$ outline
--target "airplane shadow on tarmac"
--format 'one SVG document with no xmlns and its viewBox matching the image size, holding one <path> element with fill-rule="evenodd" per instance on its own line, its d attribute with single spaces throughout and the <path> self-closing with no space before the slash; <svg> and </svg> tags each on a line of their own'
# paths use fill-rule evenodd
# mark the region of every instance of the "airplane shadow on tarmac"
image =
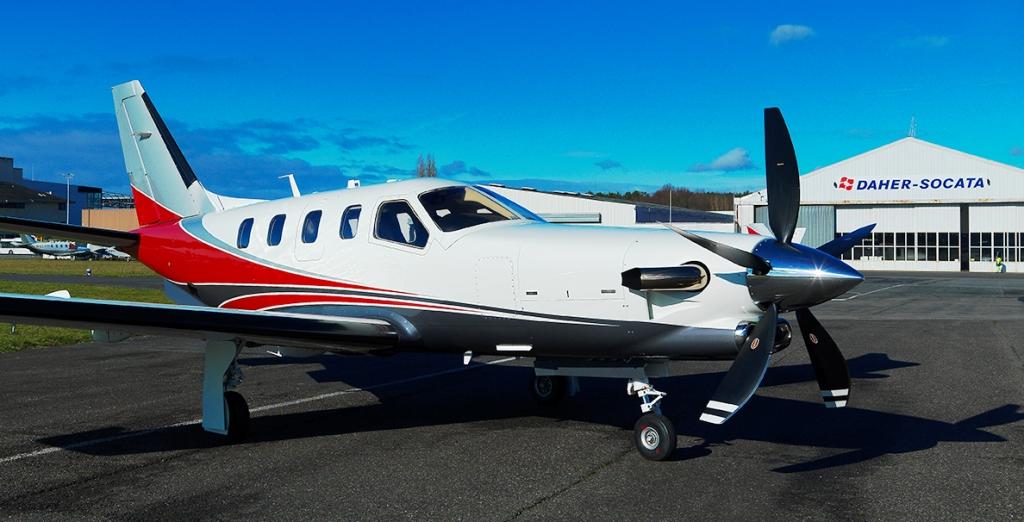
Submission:
<svg viewBox="0 0 1024 522">
<path fill-rule="evenodd" d="M 358 388 L 372 387 L 387 368 L 402 359 L 415 364 L 399 364 L 411 377 L 409 384 L 376 390 L 379 403 L 290 413 L 261 412 L 254 414 L 247 443 L 298 439 L 354 433 L 459 424 L 469 431 L 503 430 L 515 425 L 549 425 L 544 417 L 609 425 L 631 431 L 638 409 L 636 398 L 625 396 L 619 379 L 582 379 L 581 393 L 552 408 L 539 408 L 529 396 L 526 388 L 533 371 L 527 367 L 487 367 L 443 377 L 415 380 L 414 376 L 426 373 L 422 364 L 436 365 L 437 356 L 410 355 L 384 359 L 325 356 L 312 360 L 324 367 L 309 374 L 319 382 L 343 382 Z M 914 416 L 848 407 L 842 410 L 827 410 L 821 403 L 755 395 L 740 414 L 721 427 L 696 421 L 707 397 L 723 376 L 720 371 L 658 379 L 658 388 L 669 393 L 663 412 L 674 420 L 678 435 L 703 439 L 699 445 L 677 449 L 672 460 L 689 460 L 710 455 L 716 448 L 737 440 L 751 440 L 820 449 L 828 455 L 808 461 L 774 468 L 775 472 L 788 473 L 818 470 L 867 461 L 884 455 L 924 451 L 942 442 L 1005 442 L 1004 438 L 983 430 L 1024 420 L 1024 413 L 1018 405 L 1006 404 L 953 423 Z M 208 448 L 223 444 L 194 425 L 133 432 L 116 427 L 39 439 L 42 443 L 92 455 L 119 455 Z M 889 378 L 886 371 L 913 366 L 919 363 L 892 360 L 884 353 L 869 353 L 847 361 L 855 387 L 858 380 Z M 769 368 L 762 387 L 806 383 L 817 391 L 813 371 L 808 363 Z M 279 364 L 282 359 L 250 358 L 241 362 L 251 365 Z M 451 359 L 438 369 L 453 368 Z"/>
</svg>

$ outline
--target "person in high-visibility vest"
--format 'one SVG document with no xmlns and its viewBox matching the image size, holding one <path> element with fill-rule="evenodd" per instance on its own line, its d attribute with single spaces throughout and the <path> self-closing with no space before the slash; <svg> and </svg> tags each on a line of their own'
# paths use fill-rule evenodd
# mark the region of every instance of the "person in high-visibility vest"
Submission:
<svg viewBox="0 0 1024 522">
<path fill-rule="evenodd" d="M 1002 273 L 1006 272 L 1006 266 L 1003 262 L 1003 261 L 1001 257 L 996 257 L 995 262 L 995 266 L 996 272 Z"/>
</svg>

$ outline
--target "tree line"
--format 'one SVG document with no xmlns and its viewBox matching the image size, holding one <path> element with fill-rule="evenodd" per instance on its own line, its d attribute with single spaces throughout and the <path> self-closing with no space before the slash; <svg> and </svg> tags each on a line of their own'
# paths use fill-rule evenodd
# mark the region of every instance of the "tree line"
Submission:
<svg viewBox="0 0 1024 522">
<path fill-rule="evenodd" d="M 599 197 L 665 205 L 669 205 L 669 194 L 671 190 L 671 206 L 700 210 L 733 210 L 733 198 L 745 195 L 740 193 L 718 192 L 713 192 L 674 187 L 667 184 L 652 193 L 643 191 L 630 191 L 622 193 L 616 192 L 595 192 L 594 196 Z"/>
</svg>

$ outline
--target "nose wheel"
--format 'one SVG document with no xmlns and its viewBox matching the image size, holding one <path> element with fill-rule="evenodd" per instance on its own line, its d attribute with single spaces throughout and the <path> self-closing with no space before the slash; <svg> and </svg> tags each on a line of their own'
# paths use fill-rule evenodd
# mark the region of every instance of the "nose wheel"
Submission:
<svg viewBox="0 0 1024 522">
<path fill-rule="evenodd" d="M 660 461 L 667 459 L 674 451 L 676 447 L 676 434 L 673 425 L 669 419 L 663 415 L 651 412 L 642 415 L 634 426 L 634 440 L 638 451 L 646 459 Z"/>
</svg>

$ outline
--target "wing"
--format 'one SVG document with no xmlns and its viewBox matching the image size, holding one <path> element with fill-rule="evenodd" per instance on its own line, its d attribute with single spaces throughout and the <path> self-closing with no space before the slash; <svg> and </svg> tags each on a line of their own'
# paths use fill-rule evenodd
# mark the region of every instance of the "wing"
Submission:
<svg viewBox="0 0 1024 522">
<path fill-rule="evenodd" d="M 237 338 L 251 343 L 325 349 L 341 349 L 346 351 L 367 352 L 396 347 L 404 340 L 398 328 L 388 320 L 375 318 L 340 317 L 237 310 L 196 306 L 172 305 L 0 293 L 0 321 L 8 322 L 92 329 L 106 329 L 144 334 L 170 335 L 208 339 Z"/>
<path fill-rule="evenodd" d="M 106 246 L 119 247 L 129 249 L 135 248 L 139 241 L 139 235 L 135 233 L 72 225 L 9 217 L 0 217 L 0 229 L 21 234 L 36 234 Z"/>
</svg>

